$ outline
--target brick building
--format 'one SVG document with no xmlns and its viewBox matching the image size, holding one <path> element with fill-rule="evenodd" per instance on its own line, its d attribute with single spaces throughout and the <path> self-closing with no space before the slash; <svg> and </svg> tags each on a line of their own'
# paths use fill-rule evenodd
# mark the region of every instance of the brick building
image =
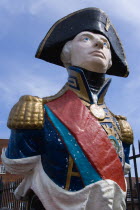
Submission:
<svg viewBox="0 0 140 210">
<path fill-rule="evenodd" d="M 0 159 L 0 177 L 2 178 L 3 182 L 9 182 L 9 181 L 13 182 L 18 179 L 21 178 L 23 178 L 19 175 L 11 174 L 7 172 L 6 171 L 4 165 L 2 163 L 1 156 Z M 0 139 L 0 156 L 2 153 L 2 149 L 6 149 L 8 144 L 8 139 Z"/>
</svg>

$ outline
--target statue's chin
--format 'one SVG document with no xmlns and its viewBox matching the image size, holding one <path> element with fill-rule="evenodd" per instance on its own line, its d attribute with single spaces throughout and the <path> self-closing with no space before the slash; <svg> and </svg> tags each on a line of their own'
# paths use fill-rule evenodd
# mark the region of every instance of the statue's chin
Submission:
<svg viewBox="0 0 140 210">
<path fill-rule="evenodd" d="M 101 73 L 106 73 L 106 71 L 107 71 L 109 67 L 109 63 L 108 60 L 100 58 L 101 57 L 95 57 L 91 59 L 79 59 L 79 60 L 77 59 L 73 60 L 72 65 L 74 66 L 78 66 L 92 72 Z"/>
<path fill-rule="evenodd" d="M 79 67 L 83 68 L 88 71 L 99 73 L 106 73 L 106 72 L 108 68 L 102 65 L 88 65 L 82 64 L 84 65 L 79 65 Z"/>
</svg>

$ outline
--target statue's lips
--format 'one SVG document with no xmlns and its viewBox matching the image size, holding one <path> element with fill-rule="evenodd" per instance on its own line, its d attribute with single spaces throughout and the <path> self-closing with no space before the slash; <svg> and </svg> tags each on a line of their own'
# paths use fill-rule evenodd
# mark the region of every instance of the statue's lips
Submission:
<svg viewBox="0 0 140 210">
<path fill-rule="evenodd" d="M 105 59 L 105 54 L 104 56 L 103 52 L 99 51 L 94 51 L 89 54 L 92 54 L 93 56 L 97 56 Z"/>
</svg>

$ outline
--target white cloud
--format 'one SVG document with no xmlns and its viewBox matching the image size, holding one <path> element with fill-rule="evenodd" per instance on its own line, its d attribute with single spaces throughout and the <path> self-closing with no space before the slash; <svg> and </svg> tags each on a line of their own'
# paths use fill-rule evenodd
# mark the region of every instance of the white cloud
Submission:
<svg viewBox="0 0 140 210">
<path fill-rule="evenodd" d="M 134 1 L 128 0 L 113 0 L 115 1 L 109 0 L 101 0 L 97 2 L 98 1 L 92 0 L 66 0 L 68 1 L 62 0 L 58 0 L 60 1 L 54 0 L 50 0 L 52 1 L 46 0 L 23 0 L 25 1 L 13 0 L 11 4 L 11 0 L 1 0 L 0 3 L 0 8 L 3 8 L 9 12 L 13 14 L 16 14 L 28 12 L 34 15 L 42 16 L 46 15 L 46 17 L 50 17 L 48 15 L 52 14 L 54 17 L 67 15 L 69 13 L 82 8 L 87 7 L 97 7 L 102 9 L 113 16 L 119 18 L 135 25 L 140 22 L 140 15 L 139 11 L 140 5 L 140 1 L 138 0 L 132 0 Z"/>
<path fill-rule="evenodd" d="M 30 72 L 28 72 L 28 73 L 20 69 L 22 73 L 18 74 L 17 74 L 8 78 L 7 79 L 11 85 L 7 86 L 7 83 L 1 81 L 0 83 L 0 87 L 1 99 L 3 102 L 3 103 L 8 105 L 9 106 L 13 105 L 18 99 L 21 95 L 33 95 L 37 96 L 42 97 L 53 95 L 62 87 L 62 84 L 61 84 L 57 82 L 57 83 L 53 80 L 46 78 L 42 77 L 44 76 L 34 74 Z"/>
<path fill-rule="evenodd" d="M 24 9 L 24 3 L 20 1 L 16 0 L 13 0 L 11 3 L 11 0 L 1 0 L 0 3 L 0 7 L 1 9 L 5 9 L 6 11 L 12 14 L 19 14 L 24 12 L 25 10 L 24 11 L 25 7 Z"/>
<path fill-rule="evenodd" d="M 124 87 L 125 87 L 125 90 L 124 91 L 128 92 L 128 91 L 132 93 L 133 91 L 133 93 L 139 89 L 140 89 L 140 76 L 138 75 L 136 76 L 134 76 L 136 77 L 132 79 L 127 83 L 126 84 Z"/>
<path fill-rule="evenodd" d="M 30 7 L 31 11 L 35 14 L 40 14 L 41 16 L 42 11 L 45 12 L 46 16 L 49 15 L 46 13 L 51 12 L 52 14 L 59 15 L 66 15 L 70 12 L 86 7 L 98 7 L 104 10 L 113 16 L 114 16 L 121 19 L 133 24 L 137 25 L 138 22 L 139 24 L 140 18 L 139 8 L 140 6 L 140 1 L 138 0 L 132 0 L 134 1 L 126 0 L 114 0 L 116 1 L 108 0 L 102 0 L 98 1 L 98 2 L 94 0 L 68 0 L 69 1 L 61 0 L 60 1 L 54 0 L 49 1 L 47 0 L 43 0 L 37 1 L 33 0 L 31 1 L 30 2 Z M 49 8 L 49 12 L 48 10 Z"/>
<path fill-rule="evenodd" d="M 22 95 L 31 95 L 35 96 L 44 97 L 56 94 L 62 87 L 65 83 L 67 79 L 67 73 L 63 68 L 59 67 L 57 67 L 57 71 L 55 65 L 48 64 L 44 62 L 43 64 L 40 60 L 27 60 L 25 61 L 21 59 L 22 60 L 17 60 L 17 59 L 13 57 L 14 58 L 9 59 L 7 63 L 5 62 L 3 69 L 12 69 L 12 71 L 7 70 L 7 74 L 3 75 L 1 80 L 0 81 L 0 90 L 1 100 L 0 104 L 2 103 L 9 108 L 9 107 L 13 106 Z M 49 71 L 45 71 L 45 69 L 48 69 Z M 55 77 L 53 76 L 57 74 L 59 74 Z"/>
<path fill-rule="evenodd" d="M 140 19 L 139 6 L 140 8 L 140 1 L 138 0 L 131 1 L 129 0 L 114 0 L 116 1 L 108 0 L 101 0 L 97 5 L 101 8 L 102 8 L 110 13 L 111 15 L 126 21 L 130 23 L 128 24 L 132 23 L 137 25 Z M 88 1 L 91 2 L 91 0 Z"/>
<path fill-rule="evenodd" d="M 5 124 L 5 122 L 6 121 L 2 120 L 0 121 L 0 125 Z"/>
</svg>

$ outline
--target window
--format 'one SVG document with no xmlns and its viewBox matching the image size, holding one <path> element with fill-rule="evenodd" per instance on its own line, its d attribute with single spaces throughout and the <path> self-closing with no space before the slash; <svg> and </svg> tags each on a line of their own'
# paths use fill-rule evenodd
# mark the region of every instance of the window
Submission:
<svg viewBox="0 0 140 210">
<path fill-rule="evenodd" d="M 4 165 L 0 164 L 0 174 L 6 174 L 6 170 Z"/>
</svg>

